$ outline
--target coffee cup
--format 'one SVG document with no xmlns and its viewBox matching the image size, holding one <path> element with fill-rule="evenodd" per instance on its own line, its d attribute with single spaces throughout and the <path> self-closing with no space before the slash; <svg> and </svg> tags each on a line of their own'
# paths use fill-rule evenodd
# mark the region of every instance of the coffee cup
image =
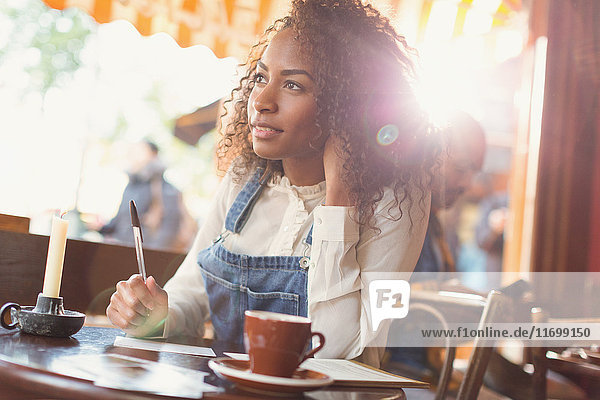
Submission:
<svg viewBox="0 0 600 400">
<path fill-rule="evenodd" d="M 325 339 L 321 333 L 311 331 L 311 320 L 304 317 L 265 311 L 250 310 L 245 312 L 244 341 L 250 360 L 250 368 L 253 373 L 281 377 L 291 377 L 299 365 L 324 347 Z M 308 352 L 313 336 L 319 336 L 319 345 Z"/>
</svg>

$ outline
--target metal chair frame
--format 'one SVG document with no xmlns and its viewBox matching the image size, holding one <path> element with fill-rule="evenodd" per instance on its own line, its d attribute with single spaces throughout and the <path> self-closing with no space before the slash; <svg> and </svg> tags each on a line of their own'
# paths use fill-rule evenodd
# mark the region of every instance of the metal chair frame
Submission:
<svg viewBox="0 0 600 400">
<path fill-rule="evenodd" d="M 487 297 L 456 292 L 438 292 L 418 291 L 411 293 L 411 309 L 424 311 L 435 317 L 445 328 L 447 323 L 442 310 L 463 311 L 470 315 L 480 315 L 478 328 L 483 330 L 486 324 L 501 320 L 503 312 L 507 299 L 500 291 L 493 290 L 488 293 Z M 476 338 L 473 345 L 473 349 L 465 375 L 460 385 L 456 400 L 476 400 L 483 382 L 483 378 L 494 347 L 488 340 L 485 346 L 482 345 L 482 338 Z M 441 371 L 434 400 L 442 400 L 446 398 L 449 384 L 453 370 L 453 364 L 456 352 L 456 348 L 447 339 L 446 344 L 446 356 Z"/>
</svg>

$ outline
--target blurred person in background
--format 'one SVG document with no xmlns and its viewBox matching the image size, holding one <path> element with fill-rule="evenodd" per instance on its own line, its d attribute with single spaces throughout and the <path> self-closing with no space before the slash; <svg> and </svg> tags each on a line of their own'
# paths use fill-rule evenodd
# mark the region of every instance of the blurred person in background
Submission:
<svg viewBox="0 0 600 400">
<path fill-rule="evenodd" d="M 440 221 L 439 214 L 442 210 L 451 208 L 471 186 L 474 178 L 481 169 L 484 161 L 486 146 L 484 131 L 480 124 L 468 114 L 461 111 L 454 112 L 443 131 L 447 144 L 446 150 L 442 155 L 439 172 L 434 177 L 432 192 L 432 203 L 428 229 L 422 251 L 416 266 L 414 272 L 456 272 L 455 262 L 453 253 L 446 239 L 445 228 Z"/>
<path fill-rule="evenodd" d="M 491 272 L 501 272 L 502 270 L 504 239 L 504 231 L 508 216 L 508 195 L 506 191 L 502 191 L 492 193 L 480 202 L 480 218 L 475 229 L 475 237 L 479 246 L 486 254 L 486 271 Z"/>
<path fill-rule="evenodd" d="M 467 113 L 457 112 L 452 115 L 443 131 L 446 142 L 446 150 L 442 155 L 439 167 L 439 172 L 435 175 L 432 188 L 431 211 L 428 228 L 422 251 L 416 266 L 414 272 L 456 272 L 455 258 L 447 241 L 449 231 L 457 228 L 443 223 L 447 220 L 440 220 L 440 214 L 451 208 L 472 189 L 483 197 L 479 207 L 481 220 L 475 230 L 475 235 L 480 246 L 487 254 L 486 271 L 491 272 L 500 272 L 504 228 L 508 212 L 507 206 L 508 198 L 506 191 L 498 192 L 492 191 L 487 182 L 475 182 L 476 177 L 487 180 L 491 177 L 482 177 L 478 175 L 483 166 L 486 150 L 486 143 L 484 131 L 481 125 Z M 384 368 L 414 378 L 434 382 L 438 379 L 445 355 L 442 348 L 434 347 L 390 347 L 387 351 L 387 357 Z M 511 362 L 496 351 L 491 355 L 484 381 L 485 385 L 492 390 L 515 399 L 531 399 L 531 377 L 518 365 Z M 410 290 L 444 290 L 476 293 L 462 275 L 460 282 L 455 278 L 448 281 L 436 278 L 434 273 L 425 277 L 413 274 Z M 520 280 L 499 290 L 518 300 L 528 288 Z M 500 284 L 487 276 L 487 284 L 498 289 Z M 457 390 L 459 382 L 451 381 L 448 388 L 451 392 Z M 482 275 L 474 275 L 479 280 Z M 407 318 L 403 323 L 411 323 Z"/>
<path fill-rule="evenodd" d="M 442 128 L 442 136 L 446 142 L 439 163 L 439 171 L 434 176 L 432 184 L 431 210 L 425 240 L 411 280 L 411 289 L 439 290 L 441 283 L 434 273 L 456 272 L 454 256 L 446 240 L 445 230 L 439 218 L 439 213 L 451 207 L 465 194 L 472 184 L 474 178 L 482 168 L 486 149 L 486 142 L 483 127 L 472 117 L 463 111 L 456 111 L 451 115 L 446 126 Z M 389 347 L 387 351 L 387 367 L 417 379 L 429 379 L 439 373 L 442 361 L 442 351 L 438 348 L 406 347 Z M 453 288 L 457 285 L 452 281 L 442 284 Z M 398 332 L 402 329 L 392 328 Z"/>
<path fill-rule="evenodd" d="M 166 168 L 164 164 L 159 157 L 159 149 L 155 143 L 145 140 L 132 145 L 127 156 L 129 165 L 127 170 L 129 181 L 123 192 L 123 196 L 116 215 L 106 224 L 98 229 L 106 241 L 129 245 L 134 245 L 129 205 L 130 199 L 135 201 L 142 226 L 144 246 L 157 249 L 185 250 L 185 238 L 181 238 L 181 229 L 183 224 L 187 223 L 184 216 L 187 212 L 181 198 L 181 192 L 171 184 L 165 180 L 163 174 Z M 193 232 L 187 240 L 193 240 Z"/>
</svg>

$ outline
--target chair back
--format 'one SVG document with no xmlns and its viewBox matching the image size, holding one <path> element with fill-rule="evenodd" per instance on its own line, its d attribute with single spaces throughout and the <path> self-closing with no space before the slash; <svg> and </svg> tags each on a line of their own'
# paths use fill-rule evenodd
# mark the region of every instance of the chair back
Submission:
<svg viewBox="0 0 600 400">
<path fill-rule="evenodd" d="M 411 311 L 416 310 L 423 311 L 432 316 L 446 329 L 449 322 L 478 322 L 478 329 L 484 329 L 486 323 L 501 322 L 506 316 L 506 307 L 509 303 L 507 296 L 496 290 L 491 290 L 486 297 L 469 293 L 446 291 L 415 291 L 411 293 L 410 307 Z M 476 400 L 482 385 L 485 372 L 492 353 L 494 344 L 489 342 L 483 343 L 483 339 L 477 338 L 473 344 L 473 350 L 469 360 L 467 370 L 458 390 L 457 400 Z M 453 370 L 453 364 L 456 352 L 456 344 L 446 340 L 445 348 L 446 354 L 439 377 L 434 400 L 441 400 L 446 398 Z"/>
<path fill-rule="evenodd" d="M 483 382 L 484 375 L 492 353 L 494 348 L 493 344 L 487 343 L 483 347 L 482 342 L 483 338 L 477 337 L 473 345 L 473 351 L 470 357 L 467 370 L 461 383 L 457 397 L 457 400 L 476 400 Z M 486 324 L 501 321 L 506 314 L 503 306 L 508 301 L 501 292 L 492 289 L 488 294 L 484 308 L 479 323 L 478 329 L 484 329 Z"/>
</svg>

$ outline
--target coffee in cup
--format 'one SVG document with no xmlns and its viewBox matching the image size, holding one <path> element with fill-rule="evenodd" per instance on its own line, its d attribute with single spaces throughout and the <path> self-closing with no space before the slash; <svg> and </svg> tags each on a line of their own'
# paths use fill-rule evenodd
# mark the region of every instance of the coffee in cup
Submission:
<svg viewBox="0 0 600 400">
<path fill-rule="evenodd" d="M 304 317 L 265 311 L 249 310 L 245 312 L 244 341 L 250 360 L 250 368 L 253 373 L 282 377 L 291 377 L 299 365 L 306 359 L 312 356 L 324 347 L 325 339 L 321 333 L 311 331 L 311 320 Z M 319 336 L 319 346 L 308 351 L 313 336 Z"/>
</svg>

